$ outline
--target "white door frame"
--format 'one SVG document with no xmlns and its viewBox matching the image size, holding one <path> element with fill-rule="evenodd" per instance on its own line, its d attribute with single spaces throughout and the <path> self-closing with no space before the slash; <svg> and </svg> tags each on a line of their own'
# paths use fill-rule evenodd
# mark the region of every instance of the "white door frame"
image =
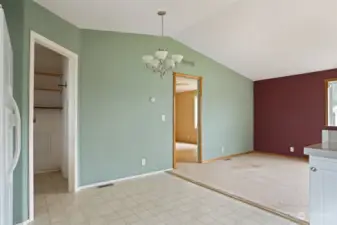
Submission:
<svg viewBox="0 0 337 225">
<path fill-rule="evenodd" d="M 68 69 L 69 73 L 68 80 L 68 98 L 69 102 L 68 107 L 68 135 L 73 137 L 68 140 L 68 186 L 69 192 L 74 192 L 78 191 L 78 115 L 78 55 L 71 51 L 52 41 L 33 31 L 30 31 L 30 66 L 29 89 L 29 221 L 34 220 L 34 145 L 33 140 L 34 100 L 34 80 L 35 44 L 39 44 L 60 54 L 69 59 Z"/>
</svg>

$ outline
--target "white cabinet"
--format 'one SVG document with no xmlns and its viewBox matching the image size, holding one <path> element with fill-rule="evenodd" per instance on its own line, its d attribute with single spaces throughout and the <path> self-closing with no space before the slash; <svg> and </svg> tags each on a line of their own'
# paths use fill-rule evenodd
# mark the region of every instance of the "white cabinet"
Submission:
<svg viewBox="0 0 337 225">
<path fill-rule="evenodd" d="M 331 159 L 320 157 L 310 156 L 310 225 L 337 225 L 337 159 Z"/>
</svg>

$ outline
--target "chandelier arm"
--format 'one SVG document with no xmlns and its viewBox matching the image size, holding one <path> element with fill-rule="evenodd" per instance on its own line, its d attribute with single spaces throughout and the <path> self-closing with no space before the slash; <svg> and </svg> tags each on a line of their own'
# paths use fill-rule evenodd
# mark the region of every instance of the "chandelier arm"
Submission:
<svg viewBox="0 0 337 225">
<path fill-rule="evenodd" d="M 155 72 L 154 69 L 154 67 L 152 65 L 148 64 L 146 64 L 146 68 L 152 70 L 154 72 Z"/>
</svg>

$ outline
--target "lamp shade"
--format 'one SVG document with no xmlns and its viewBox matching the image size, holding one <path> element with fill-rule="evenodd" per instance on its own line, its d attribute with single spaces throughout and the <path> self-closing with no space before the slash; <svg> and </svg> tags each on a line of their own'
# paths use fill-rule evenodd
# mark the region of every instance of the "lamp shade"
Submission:
<svg viewBox="0 0 337 225">
<path fill-rule="evenodd" d="M 183 58 L 183 56 L 182 55 L 174 54 L 176 55 L 172 55 L 172 57 L 171 57 L 173 61 L 177 63 L 181 63 L 181 62 Z"/>
<path fill-rule="evenodd" d="M 159 61 L 158 59 L 153 59 L 150 63 L 152 67 L 157 68 L 158 67 L 160 62 Z"/>
<path fill-rule="evenodd" d="M 146 63 L 151 63 L 154 58 L 152 55 L 144 55 L 142 58 L 143 62 Z"/>
<path fill-rule="evenodd" d="M 171 59 L 167 59 L 165 62 L 166 66 L 166 68 L 172 68 L 172 70 L 175 66 L 175 62 Z"/>
<path fill-rule="evenodd" d="M 161 60 L 165 60 L 168 54 L 168 51 L 163 50 L 159 50 L 155 52 L 155 55 L 157 59 Z"/>
</svg>

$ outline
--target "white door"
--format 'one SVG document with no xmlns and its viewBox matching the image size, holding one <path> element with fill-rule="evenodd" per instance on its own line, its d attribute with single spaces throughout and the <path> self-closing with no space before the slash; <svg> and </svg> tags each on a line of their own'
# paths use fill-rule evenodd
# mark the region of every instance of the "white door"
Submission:
<svg viewBox="0 0 337 225">
<path fill-rule="evenodd" d="M 311 160 L 310 169 L 310 225 L 330 225 L 337 224 L 337 193 L 336 195 L 337 187 L 337 160 L 333 161 L 325 159 L 321 160 L 319 159 L 317 160 Z"/>
<path fill-rule="evenodd" d="M 13 225 L 13 173 L 19 159 L 21 144 L 21 121 L 18 107 L 13 97 L 13 91 L 12 50 L 3 11 L 0 6 L 0 146 L 1 144 L 0 154 L 0 224 L 9 225 Z"/>
</svg>

